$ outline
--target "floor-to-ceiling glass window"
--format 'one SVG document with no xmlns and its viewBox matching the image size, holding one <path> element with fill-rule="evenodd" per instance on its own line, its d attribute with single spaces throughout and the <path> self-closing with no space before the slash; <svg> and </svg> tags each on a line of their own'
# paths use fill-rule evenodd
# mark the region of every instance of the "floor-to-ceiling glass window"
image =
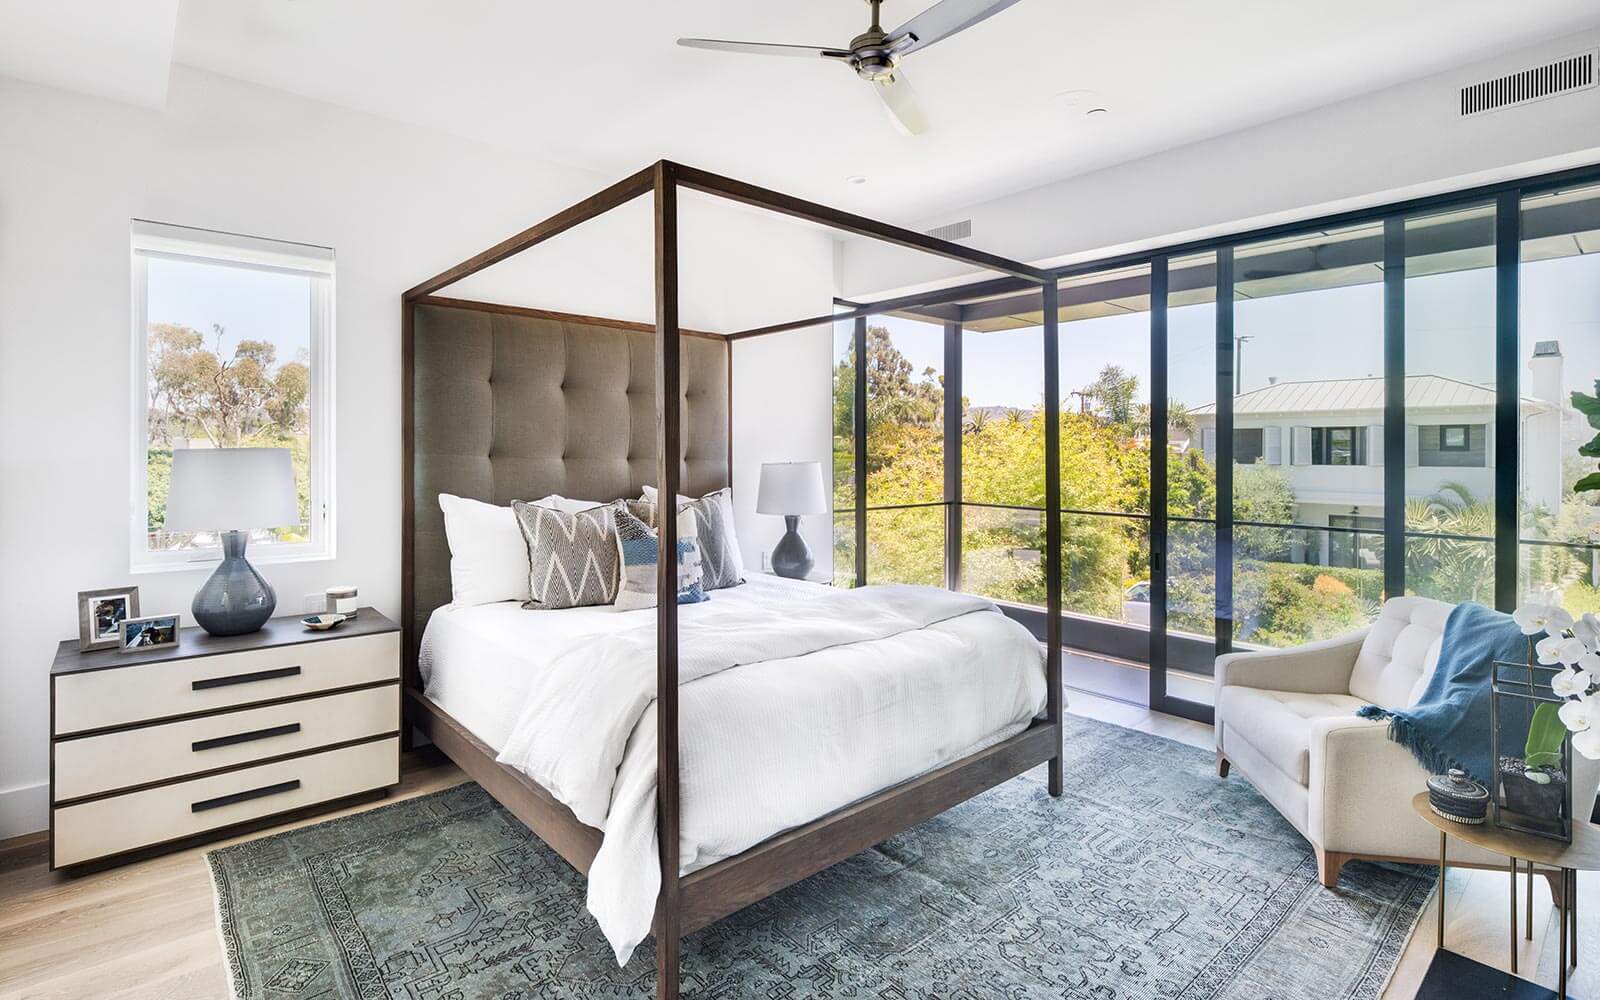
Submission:
<svg viewBox="0 0 1600 1000">
<path fill-rule="evenodd" d="M 1353 631 L 1375 619 L 1383 598 L 1384 422 L 1385 417 L 1383 226 L 1381 222 L 1240 245 L 1234 252 L 1232 488 L 1233 539 L 1233 639 L 1236 646 L 1292 646 Z M 1208 456 L 1215 454 L 1215 422 L 1211 408 L 1202 408 L 1198 420 Z"/>
<path fill-rule="evenodd" d="M 1495 605 L 1495 490 L 1496 320 L 1495 209 L 1491 203 L 1410 217 L 1405 221 L 1405 579 L 1407 592 L 1454 602 L 1470 600 Z"/>
<path fill-rule="evenodd" d="M 1600 436 L 1600 187 L 1590 186 L 1527 197 L 1522 202 L 1518 364 L 1520 405 L 1519 494 L 1519 598 L 1534 597 L 1556 601 L 1574 613 L 1600 612 L 1600 475 L 1596 475 Z"/>
<path fill-rule="evenodd" d="M 835 586 L 853 587 L 856 582 L 856 444 L 856 389 L 855 323 L 847 320 L 833 323 L 833 363 L 831 373 L 832 412 L 833 564 L 832 581 Z"/>
<path fill-rule="evenodd" d="M 1210 252 L 1170 261 L 1167 319 L 1168 439 L 1166 504 L 1168 519 L 1166 546 L 1168 691 L 1172 696 L 1208 704 L 1214 701 L 1212 686 L 1217 612 L 1217 472 L 1214 457 L 1217 372 L 1217 254 Z M 1205 432 L 1208 412 L 1213 416 L 1210 440 Z"/>
<path fill-rule="evenodd" d="M 867 583 L 944 584 L 944 471 L 943 412 L 944 324 L 887 314 L 869 318 L 866 325 L 866 429 Z"/>
</svg>

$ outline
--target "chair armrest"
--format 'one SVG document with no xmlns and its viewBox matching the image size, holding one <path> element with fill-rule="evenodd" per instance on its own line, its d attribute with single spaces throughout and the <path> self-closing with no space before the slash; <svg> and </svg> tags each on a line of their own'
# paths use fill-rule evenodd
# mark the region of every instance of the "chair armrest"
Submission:
<svg viewBox="0 0 1600 1000">
<path fill-rule="evenodd" d="M 1388 739 L 1389 721 L 1362 718 L 1351 715 L 1312 720 L 1309 744 L 1309 769 L 1308 836 L 1328 849 L 1348 853 L 1427 858 L 1436 854 L 1436 833 L 1412 813 L 1411 799 L 1426 788 L 1427 772 L 1404 747 Z"/>
<path fill-rule="evenodd" d="M 1350 679 L 1360 649 L 1368 633 L 1368 628 L 1348 635 L 1287 649 L 1225 654 L 1216 658 L 1215 682 L 1218 687 L 1229 685 L 1306 693 L 1333 694 L 1348 693 Z"/>
</svg>

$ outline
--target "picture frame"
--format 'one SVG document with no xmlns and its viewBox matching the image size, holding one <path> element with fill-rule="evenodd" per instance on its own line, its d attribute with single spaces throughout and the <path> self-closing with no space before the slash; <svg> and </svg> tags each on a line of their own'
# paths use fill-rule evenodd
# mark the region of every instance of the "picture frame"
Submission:
<svg viewBox="0 0 1600 1000">
<path fill-rule="evenodd" d="M 121 640 L 120 622 L 141 615 L 138 586 L 123 586 L 78 592 L 79 624 L 79 651 L 86 651 L 119 647 Z"/>
<path fill-rule="evenodd" d="M 119 651 L 124 652 L 139 652 L 178 646 L 180 639 L 180 614 L 171 613 L 124 619 L 119 626 Z"/>
</svg>

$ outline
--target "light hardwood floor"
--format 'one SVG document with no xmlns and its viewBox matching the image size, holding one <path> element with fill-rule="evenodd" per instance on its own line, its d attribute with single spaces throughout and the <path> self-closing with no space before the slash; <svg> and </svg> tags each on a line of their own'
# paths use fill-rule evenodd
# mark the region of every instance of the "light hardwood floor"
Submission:
<svg viewBox="0 0 1600 1000">
<path fill-rule="evenodd" d="M 48 873 L 42 844 L 0 850 L 0 998 L 216 1000 L 227 995 L 205 855 L 214 843 L 92 875 L 68 878 Z M 1450 873 L 1447 943 L 1451 950 L 1498 968 L 1507 966 L 1507 875 L 1484 871 Z M 1212 748 L 1210 727 L 1073 690 L 1068 697 L 1069 711 L 1208 749 Z M 1569 987 L 1576 998 L 1600 997 L 1600 875 L 1582 876 L 1580 918 L 1587 963 L 1576 971 Z M 1434 952 L 1435 903 L 1429 903 L 1385 995 L 1385 1000 L 1412 1000 Z M 1556 941 L 1548 890 L 1541 878 L 1537 880 L 1534 941 L 1521 941 L 1523 970 L 1537 968 L 1536 980 L 1554 987 Z M 430 752 L 408 755 L 401 785 L 387 801 L 434 791 L 465 780 L 455 767 Z M 296 825 L 322 821 L 322 815 Z"/>
</svg>

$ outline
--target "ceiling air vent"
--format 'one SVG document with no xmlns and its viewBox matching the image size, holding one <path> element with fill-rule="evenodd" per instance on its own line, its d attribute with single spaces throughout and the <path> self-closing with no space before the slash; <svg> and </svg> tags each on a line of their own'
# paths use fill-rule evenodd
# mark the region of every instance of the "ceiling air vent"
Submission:
<svg viewBox="0 0 1600 1000">
<path fill-rule="evenodd" d="M 968 219 L 926 230 L 925 235 L 938 239 L 948 241 L 957 241 L 970 238 L 972 234 L 972 221 Z"/>
<path fill-rule="evenodd" d="M 1592 88 L 1596 85 L 1596 52 L 1590 51 L 1465 87 L 1460 90 L 1460 114 L 1464 117 L 1490 112 L 1576 91 Z"/>
</svg>

